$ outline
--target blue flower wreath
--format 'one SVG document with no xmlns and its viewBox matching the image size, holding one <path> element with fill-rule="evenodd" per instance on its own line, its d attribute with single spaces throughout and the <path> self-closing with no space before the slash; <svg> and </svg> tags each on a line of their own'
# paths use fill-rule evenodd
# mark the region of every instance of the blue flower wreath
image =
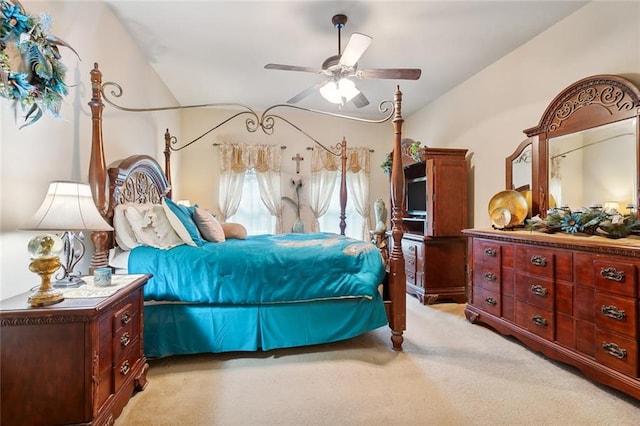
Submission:
<svg viewBox="0 0 640 426">
<path fill-rule="evenodd" d="M 36 17 L 28 15 L 18 0 L 0 0 L 0 97 L 19 103 L 23 111 L 26 111 L 25 122 L 20 128 L 33 124 L 40 119 L 45 111 L 58 118 L 63 97 L 68 94 L 67 86 L 64 82 L 66 70 L 57 46 L 64 46 L 72 50 L 77 56 L 77 52 L 65 42 L 48 33 L 51 22 L 49 15 L 43 13 Z M 12 48 L 19 58 L 12 59 Z"/>
</svg>

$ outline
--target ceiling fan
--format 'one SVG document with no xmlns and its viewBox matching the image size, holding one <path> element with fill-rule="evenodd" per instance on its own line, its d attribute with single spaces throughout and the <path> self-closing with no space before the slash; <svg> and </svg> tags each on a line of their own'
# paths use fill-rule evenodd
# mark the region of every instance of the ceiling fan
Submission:
<svg viewBox="0 0 640 426">
<path fill-rule="evenodd" d="M 341 48 L 341 30 L 347 22 L 347 16 L 342 14 L 333 15 L 331 22 L 338 29 L 338 54 L 327 58 L 322 64 L 320 69 L 316 68 L 299 66 L 276 64 L 268 64 L 263 68 L 270 69 L 307 72 L 320 74 L 324 76 L 324 80 L 306 89 L 287 101 L 287 103 L 297 103 L 317 89 L 319 89 L 322 96 L 330 102 L 342 105 L 351 101 L 357 108 L 361 108 L 369 104 L 369 101 L 363 93 L 358 90 L 351 78 L 366 79 L 395 79 L 416 80 L 420 78 L 421 70 L 410 68 L 390 68 L 368 69 L 358 70 L 357 62 L 372 42 L 372 37 L 359 33 L 353 33 L 343 52 Z"/>
</svg>

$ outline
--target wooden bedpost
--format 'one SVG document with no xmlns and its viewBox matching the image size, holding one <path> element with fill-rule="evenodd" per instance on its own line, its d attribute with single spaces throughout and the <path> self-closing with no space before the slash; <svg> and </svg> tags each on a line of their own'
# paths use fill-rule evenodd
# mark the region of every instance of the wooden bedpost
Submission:
<svg viewBox="0 0 640 426">
<path fill-rule="evenodd" d="M 102 81 L 102 75 L 98 68 L 98 64 L 94 62 L 94 67 L 91 71 L 92 98 L 89 104 L 92 115 L 92 138 L 88 178 L 95 205 L 103 217 L 110 223 L 108 216 L 108 201 L 105 196 L 108 192 L 107 183 L 107 170 L 103 147 L 102 130 L 102 113 L 104 105 L 101 99 Z M 91 259 L 91 263 L 89 273 L 92 274 L 94 269 L 108 266 L 108 247 L 109 233 L 102 231 L 91 233 L 91 239 L 94 245 L 94 252 Z"/>
<path fill-rule="evenodd" d="M 171 151 L 170 147 L 173 140 L 170 134 L 169 129 L 167 129 L 164 135 L 165 141 L 165 147 L 164 151 L 165 161 L 165 175 L 168 183 L 171 188 L 172 183 L 171 178 L 171 168 L 170 161 Z M 170 200 L 172 197 L 172 189 L 169 190 L 166 195 Z"/>
<path fill-rule="evenodd" d="M 347 151 L 347 142 L 344 136 L 341 145 L 341 167 L 340 192 L 340 235 L 345 235 L 346 223 L 346 210 L 347 196 L 346 177 Z"/>
<path fill-rule="evenodd" d="M 392 301 L 388 320 L 392 333 L 391 339 L 393 346 L 393 350 L 402 351 L 403 333 L 406 328 L 406 287 L 405 264 L 402 249 L 403 225 L 402 216 L 404 200 L 404 187 L 405 183 L 402 162 L 402 153 L 401 146 L 403 118 L 401 112 L 402 92 L 397 88 L 394 96 L 395 114 L 393 119 L 394 137 L 391 177 L 391 190 L 392 218 L 391 216 L 393 247 L 389 259 L 389 295 Z"/>
</svg>

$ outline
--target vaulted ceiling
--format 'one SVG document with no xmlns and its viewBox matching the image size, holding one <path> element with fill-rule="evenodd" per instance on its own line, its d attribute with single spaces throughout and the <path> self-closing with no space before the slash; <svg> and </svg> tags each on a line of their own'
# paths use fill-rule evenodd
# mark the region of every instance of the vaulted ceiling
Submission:
<svg viewBox="0 0 640 426">
<path fill-rule="evenodd" d="M 324 60 L 338 53 L 338 31 L 330 20 L 337 13 L 348 15 L 348 22 L 341 32 L 342 51 L 354 31 L 368 35 L 374 40 L 358 61 L 358 69 L 383 68 L 419 68 L 423 71 L 419 80 L 355 79 L 356 85 L 371 102 L 367 107 L 357 109 L 350 102 L 342 108 L 342 112 L 375 117 L 380 100 L 391 99 L 397 84 L 404 94 L 403 113 L 407 116 L 483 69 L 583 6 L 585 1 L 536 1 L 530 0 L 494 1 L 228 1 L 105 0 L 143 50 L 151 64 L 182 105 L 222 102 L 241 103 L 258 110 L 286 101 L 324 79 L 322 74 L 264 69 L 267 62 L 320 69 Z M 327 102 L 316 90 L 295 105 L 338 113 L 338 106 Z"/>
</svg>

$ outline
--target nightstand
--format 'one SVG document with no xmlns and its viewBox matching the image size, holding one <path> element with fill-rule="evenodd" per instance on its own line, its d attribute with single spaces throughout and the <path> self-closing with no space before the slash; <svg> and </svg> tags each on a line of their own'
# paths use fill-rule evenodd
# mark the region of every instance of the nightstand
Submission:
<svg viewBox="0 0 640 426">
<path fill-rule="evenodd" d="M 143 352 L 143 287 L 151 275 L 114 275 L 119 283 L 117 292 L 109 296 L 85 298 L 66 298 L 61 303 L 39 308 L 31 308 L 27 301 L 29 293 L 19 295 L 0 302 L 1 384 L 0 421 L 3 425 L 88 424 L 98 425 L 112 424 L 134 393 L 145 388 L 148 365 Z"/>
</svg>

